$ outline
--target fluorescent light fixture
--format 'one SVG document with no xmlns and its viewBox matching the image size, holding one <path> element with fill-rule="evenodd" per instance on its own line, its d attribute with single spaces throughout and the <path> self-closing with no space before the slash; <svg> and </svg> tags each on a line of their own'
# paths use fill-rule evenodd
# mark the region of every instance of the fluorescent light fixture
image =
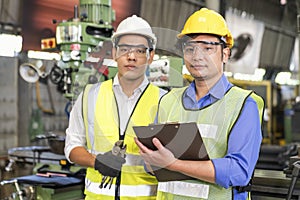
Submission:
<svg viewBox="0 0 300 200">
<path fill-rule="evenodd" d="M 160 56 L 156 54 L 155 53 L 153 60 L 157 60 L 160 59 Z"/>
<path fill-rule="evenodd" d="M 282 5 L 286 5 L 287 4 L 287 0 L 280 0 L 280 4 Z"/>
<path fill-rule="evenodd" d="M 233 75 L 233 73 L 232 72 L 224 71 L 224 75 L 227 77 L 232 77 Z"/>
<path fill-rule="evenodd" d="M 183 65 L 182 68 L 182 74 L 186 74 L 190 75 L 189 71 L 187 70 L 186 65 Z"/>
<path fill-rule="evenodd" d="M 299 80 L 293 79 L 292 76 L 291 72 L 279 72 L 276 76 L 275 81 L 277 84 L 284 85 L 299 85 Z"/>
<path fill-rule="evenodd" d="M 111 59 L 103 59 L 103 65 L 106 66 L 113 67 L 117 67 L 117 62 L 115 60 Z"/>
<path fill-rule="evenodd" d="M 58 53 L 48 52 L 38 51 L 34 51 L 30 50 L 29 52 L 28 50 L 28 58 L 31 58 L 45 60 L 55 60 L 59 61 L 61 58 L 60 54 Z"/>
<path fill-rule="evenodd" d="M 14 57 L 18 55 L 19 51 L 20 53 L 22 49 L 22 36 L 18 35 L 6 34 L 0 34 L 0 56 Z"/>
<path fill-rule="evenodd" d="M 242 80 L 255 81 L 261 81 L 263 80 L 263 76 L 265 75 L 266 70 L 261 68 L 256 68 L 254 74 L 248 74 L 236 73 L 233 75 L 234 79 Z"/>
</svg>

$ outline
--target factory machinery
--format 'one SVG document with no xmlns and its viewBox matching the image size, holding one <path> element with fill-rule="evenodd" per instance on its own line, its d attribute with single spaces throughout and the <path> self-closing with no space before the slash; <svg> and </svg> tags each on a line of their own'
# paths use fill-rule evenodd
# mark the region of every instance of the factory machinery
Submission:
<svg viewBox="0 0 300 200">
<path fill-rule="evenodd" d="M 1 188 L 1 194 L 4 199 L 34 200 L 39 199 L 45 200 L 46 199 L 81 199 L 83 196 L 83 185 L 85 174 L 85 168 L 73 165 L 68 162 L 63 154 L 63 146 L 58 147 L 56 139 L 51 141 L 52 147 L 44 146 L 39 146 L 19 147 L 13 148 L 8 151 L 9 158 L 9 162 L 5 169 L 6 173 L 11 173 L 17 169 L 27 171 L 32 170 L 31 174 L 6 179 L 0 182 Z"/>
<path fill-rule="evenodd" d="M 80 0 L 80 15 L 77 6 L 74 7 L 74 18 L 71 20 L 59 22 L 56 29 L 56 43 L 61 53 L 61 60 L 52 69 L 49 75 L 51 81 L 58 85 L 58 89 L 63 93 L 66 98 L 71 99 L 76 99 L 76 97 L 81 91 L 83 86 L 87 83 L 94 83 L 99 81 L 99 74 L 106 76 L 108 75 L 107 70 L 102 68 L 103 59 L 111 57 L 110 49 L 111 51 L 110 38 L 113 32 L 112 22 L 115 20 L 115 14 L 111 7 L 111 0 Z M 56 24 L 56 19 L 52 21 Z M 98 57 L 92 55 L 97 55 L 99 52 Z"/>
<path fill-rule="evenodd" d="M 20 66 L 20 75 L 28 82 L 36 82 L 40 77 L 45 78 L 47 75 L 53 83 L 57 84 L 57 88 L 65 97 L 71 101 L 75 100 L 85 84 L 98 82 L 99 80 L 108 78 L 108 69 L 103 62 L 105 58 L 111 58 L 111 44 L 110 39 L 113 32 L 112 22 L 115 20 L 115 14 L 111 5 L 111 0 L 80 0 L 80 5 L 74 7 L 74 15 L 72 19 L 59 21 L 54 19 L 52 23 L 57 23 L 56 36 L 56 44 L 61 54 L 61 60 L 56 63 L 49 73 L 45 72 L 41 67 L 29 63 L 25 63 Z M 47 135 L 37 137 L 38 140 L 46 140 L 47 145 L 12 148 L 8 152 L 9 162 L 5 170 L 8 172 L 14 170 L 15 166 L 20 165 L 21 167 L 29 164 L 33 166 L 31 175 L 20 176 L 15 178 L 6 179 L 0 182 L 1 195 L 5 194 L 6 196 L 1 198 L 9 199 L 32 200 L 36 199 L 43 200 L 49 200 L 53 199 L 58 200 L 79 199 L 83 199 L 83 192 L 85 172 L 85 168 L 71 164 L 66 159 L 63 152 L 64 144 L 64 138 L 53 134 L 45 134 Z M 14 188 L 11 194 L 9 189 Z"/>
<path fill-rule="evenodd" d="M 263 141 L 261 146 L 260 153 L 254 174 L 252 180 L 252 200 L 271 200 L 294 199 L 300 199 L 300 182 L 298 179 L 297 171 L 299 167 L 299 162 L 300 158 L 299 147 L 300 126 L 299 122 L 300 116 L 300 101 L 296 100 L 299 95 L 297 86 L 295 90 L 295 101 L 291 104 L 286 104 L 285 97 L 286 92 L 282 91 L 287 87 L 281 87 L 270 81 L 272 80 L 266 80 L 257 82 L 253 81 L 234 80 L 230 79 L 232 83 L 246 89 L 253 90 L 264 98 L 266 107 L 263 128 Z M 275 101 L 278 105 L 273 105 Z"/>
<path fill-rule="evenodd" d="M 20 75 L 29 82 L 35 82 L 40 77 L 48 76 L 51 81 L 57 85 L 57 89 L 71 102 L 75 100 L 86 83 L 93 83 L 110 78 L 115 74 L 116 68 L 110 67 L 110 63 L 106 63 L 105 59 L 111 59 L 111 45 L 110 38 L 113 32 L 112 23 L 115 19 L 115 14 L 111 7 L 111 0 L 80 0 L 80 7 L 74 6 L 74 15 L 72 19 L 60 21 L 54 20 L 57 24 L 56 37 L 56 44 L 61 54 L 61 60 L 47 73 L 37 66 L 25 63 L 20 66 Z M 15 189 L 8 194 L 6 199 L 25 199 L 58 200 L 79 199 L 83 198 L 83 193 L 85 169 L 79 166 L 73 165 L 68 162 L 63 154 L 64 139 L 50 134 L 41 139 L 45 139 L 49 145 L 43 146 L 19 147 L 8 150 L 9 162 L 6 168 L 8 172 L 17 164 L 29 164 L 33 166 L 32 175 L 20 176 L 16 178 L 2 180 L 0 189 L 9 187 Z M 300 154 L 298 148 L 298 143 L 294 143 L 290 140 L 288 145 L 271 145 L 272 141 L 270 134 L 276 120 L 271 117 L 264 126 L 264 137 L 271 140 L 262 146 L 261 152 L 252 181 L 252 200 L 267 199 L 300 199 L 300 183 L 298 179 L 300 168 Z M 148 76 L 150 81 L 162 87 L 175 86 L 183 86 L 179 81 L 182 77 L 182 59 L 177 57 L 170 57 L 156 61 L 149 67 Z M 265 98 L 268 112 L 272 113 L 272 84 L 268 82 L 261 85 L 250 85 L 239 82 L 234 84 L 256 91 Z M 290 127 L 296 133 L 292 135 L 297 142 L 300 134 L 299 124 L 300 112 L 300 102 L 293 107 L 294 115 L 285 115 L 285 119 L 280 119 L 276 121 L 292 122 Z M 284 134 L 287 136 L 292 134 Z"/>
<path fill-rule="evenodd" d="M 49 78 L 52 83 L 56 84 L 58 90 L 63 96 L 69 100 L 65 110 L 75 101 L 85 85 L 88 83 L 94 83 L 112 78 L 116 74 L 117 70 L 111 54 L 112 47 L 111 38 L 113 31 L 112 23 L 115 19 L 115 14 L 111 6 L 111 0 L 80 0 L 80 6 L 74 6 L 74 15 L 72 19 L 59 21 L 53 20 L 57 25 L 56 31 L 55 46 L 51 43 L 50 47 L 56 46 L 60 52 L 61 58 L 48 73 L 41 63 L 23 63 L 19 69 L 21 77 L 26 81 L 32 83 L 38 82 L 40 78 Z M 64 137 L 60 137 L 52 134 L 48 134 L 43 136 L 38 135 L 38 139 L 42 140 L 46 140 L 48 145 L 44 146 L 40 146 L 20 147 L 8 150 L 9 162 L 6 168 L 7 171 L 13 170 L 13 166 L 28 164 L 33 165 L 32 175 L 20 176 L 15 176 L 11 179 L 5 179 L 1 182 L 0 189 L 4 188 L 5 197 L 8 199 L 42 200 L 61 199 L 65 200 L 72 199 L 82 199 L 84 185 L 85 169 L 79 166 L 70 164 L 66 159 L 63 152 L 64 144 Z M 171 86 L 178 87 L 183 85 L 182 72 L 182 58 L 172 57 L 165 57 L 155 61 L 149 68 L 147 74 L 150 81 L 159 86 L 166 87 Z M 42 40 L 42 48 L 44 40 Z M 51 49 L 45 49 L 51 51 Z"/>
<path fill-rule="evenodd" d="M 59 21 L 60 20 L 53 19 L 53 23 L 57 24 L 56 31 L 56 38 L 48 38 L 42 39 L 41 44 L 42 50 L 49 51 L 58 50 L 60 51 L 61 59 L 53 66 L 49 72 L 46 72 L 45 66 L 42 65 L 42 62 L 38 62 L 34 64 L 30 63 L 23 63 L 20 67 L 19 71 L 21 76 L 25 81 L 33 83 L 37 82 L 40 78 L 44 78 L 48 77 L 53 83 L 57 85 L 57 89 L 68 99 L 71 101 L 76 100 L 77 96 L 82 90 L 83 86 L 89 83 L 95 83 L 100 80 L 104 80 L 108 78 L 108 67 L 105 63 L 105 59 L 111 60 L 112 56 L 111 55 L 112 44 L 110 40 L 113 32 L 112 22 L 115 20 L 115 13 L 111 6 L 111 0 L 80 0 L 80 8 L 76 4 L 74 7 L 74 15 L 72 19 Z"/>
</svg>

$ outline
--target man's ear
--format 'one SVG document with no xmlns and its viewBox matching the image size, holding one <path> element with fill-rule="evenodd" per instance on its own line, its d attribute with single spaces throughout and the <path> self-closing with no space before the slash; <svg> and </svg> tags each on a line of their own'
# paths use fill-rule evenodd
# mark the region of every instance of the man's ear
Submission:
<svg viewBox="0 0 300 200">
<path fill-rule="evenodd" d="M 155 50 L 152 50 L 149 54 L 148 65 L 150 65 L 153 61 L 154 56 L 155 54 Z"/>
<path fill-rule="evenodd" d="M 112 57 L 115 62 L 116 60 L 116 48 L 114 46 L 112 49 Z"/>
<path fill-rule="evenodd" d="M 231 51 L 230 51 L 229 47 L 227 47 L 223 49 L 223 63 L 227 63 L 229 59 Z"/>
</svg>

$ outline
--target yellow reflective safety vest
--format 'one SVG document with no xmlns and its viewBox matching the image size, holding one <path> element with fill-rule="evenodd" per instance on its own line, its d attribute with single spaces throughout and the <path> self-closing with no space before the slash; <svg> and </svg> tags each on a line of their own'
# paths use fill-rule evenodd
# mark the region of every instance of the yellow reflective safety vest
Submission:
<svg viewBox="0 0 300 200">
<path fill-rule="evenodd" d="M 129 120 L 125 134 L 124 142 L 127 146 L 126 155 L 126 162 L 122 167 L 120 179 L 115 178 L 110 189 L 108 187 L 100 189 L 99 186 L 102 179 L 102 175 L 98 171 L 88 167 L 86 176 L 85 189 L 86 199 L 97 200 L 95 199 L 108 200 L 115 199 L 115 195 L 119 194 L 122 200 L 131 200 L 135 199 L 144 200 L 148 200 L 155 199 L 157 190 L 157 179 L 145 172 L 143 160 L 139 154 L 139 150 L 134 141 L 135 134 L 132 127 L 137 125 L 144 126 L 154 122 L 157 112 L 159 97 L 159 88 L 151 84 L 149 84 L 139 99 Z M 87 146 L 89 151 L 94 154 L 103 153 L 111 150 L 115 142 L 120 139 L 118 108 L 112 87 L 113 83 L 111 79 L 100 84 L 87 85 L 83 94 L 83 117 L 86 130 Z"/>
<path fill-rule="evenodd" d="M 182 100 L 182 96 L 186 88 L 174 89 L 164 96 L 161 100 L 159 107 L 158 121 L 161 123 L 172 122 L 195 122 L 198 124 L 203 140 L 204 144 L 211 159 L 224 157 L 227 152 L 229 135 L 242 110 L 244 104 L 247 98 L 250 96 L 256 101 L 262 123 L 264 104 L 263 99 L 251 91 L 245 90 L 234 86 L 225 94 L 223 98 L 202 109 L 190 110 L 184 108 Z M 218 185 L 198 180 L 189 180 L 185 181 L 179 181 L 159 182 L 157 200 L 193 200 L 197 199 L 226 200 L 233 199 L 232 195 L 233 193 L 232 188 L 226 189 Z M 202 132 L 201 130 L 206 130 Z"/>
</svg>

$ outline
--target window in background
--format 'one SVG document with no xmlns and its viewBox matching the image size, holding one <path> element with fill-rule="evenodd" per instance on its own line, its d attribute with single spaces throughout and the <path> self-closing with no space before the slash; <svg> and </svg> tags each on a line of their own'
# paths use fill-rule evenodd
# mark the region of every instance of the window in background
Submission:
<svg viewBox="0 0 300 200">
<path fill-rule="evenodd" d="M 22 48 L 22 40 L 23 42 L 22 36 L 18 35 L 4 34 L 0 34 L 0 56 L 15 57 L 21 52 Z"/>
</svg>

